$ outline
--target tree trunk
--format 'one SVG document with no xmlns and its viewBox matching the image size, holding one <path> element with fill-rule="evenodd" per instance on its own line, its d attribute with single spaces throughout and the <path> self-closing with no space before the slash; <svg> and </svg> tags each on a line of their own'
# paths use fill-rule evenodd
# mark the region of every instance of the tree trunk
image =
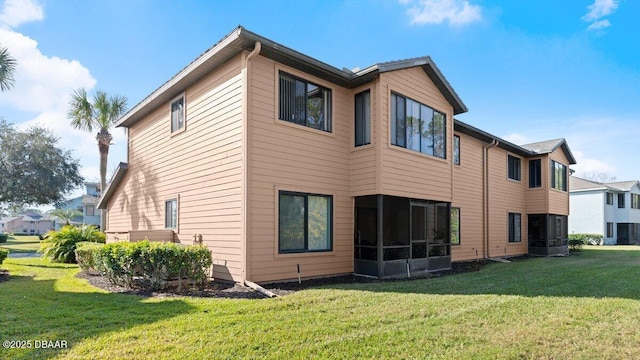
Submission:
<svg viewBox="0 0 640 360">
<path fill-rule="evenodd" d="M 98 144 L 100 156 L 100 173 L 101 187 L 100 191 L 103 195 L 107 184 L 106 177 L 108 158 L 108 154 L 110 145 L 113 138 L 112 136 L 106 128 L 102 128 L 99 132 L 96 137 Z M 101 232 L 106 230 L 106 215 L 104 210 L 101 210 L 101 221 L 100 219 Z"/>
</svg>

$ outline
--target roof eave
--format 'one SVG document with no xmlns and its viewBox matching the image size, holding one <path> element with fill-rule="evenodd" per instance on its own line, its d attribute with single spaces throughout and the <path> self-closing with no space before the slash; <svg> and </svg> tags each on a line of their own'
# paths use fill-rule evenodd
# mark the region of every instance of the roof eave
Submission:
<svg viewBox="0 0 640 360">
<path fill-rule="evenodd" d="M 99 209 L 106 209 L 108 201 L 115 191 L 125 174 L 128 168 L 128 163 L 120 162 L 117 168 L 105 190 L 95 206 Z"/>
</svg>

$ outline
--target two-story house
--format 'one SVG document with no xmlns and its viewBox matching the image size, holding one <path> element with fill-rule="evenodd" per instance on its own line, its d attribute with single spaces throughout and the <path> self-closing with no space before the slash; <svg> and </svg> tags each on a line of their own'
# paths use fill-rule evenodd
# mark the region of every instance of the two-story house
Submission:
<svg viewBox="0 0 640 360">
<path fill-rule="evenodd" d="M 385 277 L 450 268 L 451 262 L 531 253 L 550 254 L 567 251 L 568 165 L 576 163 L 564 139 L 521 146 L 515 145 L 453 118 L 468 110 L 431 58 L 426 57 L 376 64 L 355 72 L 339 69 L 238 27 L 124 115 L 116 125 L 128 129 L 128 160 L 119 167 L 97 206 L 106 210 L 107 241 L 151 239 L 184 243 L 201 242 L 213 251 L 213 277 L 261 282 L 302 277 L 355 273 Z"/>
<path fill-rule="evenodd" d="M 96 182 L 85 182 L 85 194 L 65 201 L 59 204 L 57 208 L 65 210 L 76 210 L 83 214 L 71 220 L 73 224 L 80 224 L 95 225 L 96 227 L 100 227 L 100 212 L 96 207 L 101 193 L 100 190 L 100 184 Z M 55 228 L 58 230 L 65 225 L 65 221 L 56 221 Z"/>
<path fill-rule="evenodd" d="M 640 182 L 635 180 L 618 182 L 600 183 L 572 176 L 571 180 L 569 229 L 570 233 L 586 233 L 603 235 L 605 244 L 609 245 L 622 244 L 640 244 Z"/>
</svg>

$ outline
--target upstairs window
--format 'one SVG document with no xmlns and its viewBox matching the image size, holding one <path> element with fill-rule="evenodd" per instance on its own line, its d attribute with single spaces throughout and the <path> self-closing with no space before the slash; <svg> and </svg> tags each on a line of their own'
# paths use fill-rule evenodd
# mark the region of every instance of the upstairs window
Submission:
<svg viewBox="0 0 640 360">
<path fill-rule="evenodd" d="M 391 110 L 390 114 L 391 130 L 391 144 L 425 154 L 441 158 L 446 158 L 446 115 L 425 105 L 405 97 L 398 94 L 391 93 Z"/>
<path fill-rule="evenodd" d="M 631 208 L 636 209 L 640 209 L 640 195 L 636 194 L 631 194 Z"/>
<path fill-rule="evenodd" d="M 460 165 L 460 137 L 456 135 L 454 135 L 453 150 L 453 164 L 456 165 Z"/>
<path fill-rule="evenodd" d="M 613 193 L 607 192 L 606 195 L 606 204 L 609 205 L 613 205 L 614 198 Z"/>
<path fill-rule="evenodd" d="M 332 132 L 331 121 L 331 90 L 321 86 L 296 77 L 287 73 L 279 71 L 279 119 L 296 124 L 328 132 Z"/>
<path fill-rule="evenodd" d="M 617 197 L 618 197 L 618 208 L 625 208 L 625 194 L 623 193 L 619 193 Z"/>
<path fill-rule="evenodd" d="M 86 215 L 89 216 L 95 216 L 95 206 L 93 205 L 87 205 L 86 208 Z"/>
<path fill-rule="evenodd" d="M 541 172 L 542 170 L 541 159 L 535 159 L 529 161 L 529 188 L 538 188 L 542 186 L 541 182 L 542 180 L 542 176 Z"/>
<path fill-rule="evenodd" d="M 508 156 L 508 178 L 512 180 L 520 181 L 521 177 L 521 159 L 517 157 L 509 155 Z"/>
<path fill-rule="evenodd" d="M 370 90 L 367 90 L 360 93 L 356 94 L 354 99 L 355 105 L 355 146 L 363 146 L 371 143 L 370 138 L 371 129 L 370 110 Z"/>
<path fill-rule="evenodd" d="M 171 133 L 175 132 L 184 128 L 185 124 L 185 115 L 184 96 L 180 96 L 180 97 L 171 102 Z"/>
<path fill-rule="evenodd" d="M 552 160 L 551 163 L 551 188 L 558 190 L 567 191 L 567 175 L 566 166 L 562 164 Z"/>
</svg>

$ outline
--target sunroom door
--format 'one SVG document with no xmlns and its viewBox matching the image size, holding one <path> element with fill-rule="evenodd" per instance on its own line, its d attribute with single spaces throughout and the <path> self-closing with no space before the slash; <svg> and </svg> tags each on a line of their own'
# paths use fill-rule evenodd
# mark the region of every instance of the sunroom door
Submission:
<svg viewBox="0 0 640 360">
<path fill-rule="evenodd" d="M 412 272 L 416 271 L 427 270 L 428 266 L 427 254 L 428 232 L 428 203 L 411 202 L 411 252 L 410 259 Z"/>
</svg>

